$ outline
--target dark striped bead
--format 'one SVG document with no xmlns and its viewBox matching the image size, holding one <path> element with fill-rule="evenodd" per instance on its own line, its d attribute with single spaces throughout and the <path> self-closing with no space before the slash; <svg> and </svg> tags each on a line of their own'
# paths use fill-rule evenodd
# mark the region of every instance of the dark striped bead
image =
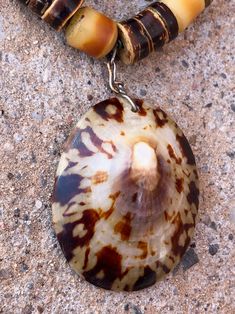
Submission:
<svg viewBox="0 0 235 314">
<path fill-rule="evenodd" d="M 28 6 L 31 10 L 37 14 L 37 15 L 42 16 L 46 9 L 52 4 L 53 0 L 18 0 Z"/>
<path fill-rule="evenodd" d="M 146 10 L 134 18 L 130 19 L 127 23 L 122 24 L 124 28 L 128 29 L 131 35 L 131 39 L 133 50 L 135 57 L 134 61 L 139 60 L 147 56 L 150 52 L 154 50 L 156 46 L 160 47 L 164 45 L 164 39 L 162 35 L 164 33 L 164 29 L 161 23 L 156 20 L 152 12 L 148 10 Z M 156 36 L 155 37 L 155 43 L 154 41 L 152 35 Z"/>
<path fill-rule="evenodd" d="M 52 3 L 53 0 L 29 0 L 29 1 L 28 5 L 31 10 L 40 16 L 42 16 L 46 10 Z"/>
<path fill-rule="evenodd" d="M 150 8 L 154 10 L 160 14 L 160 17 L 165 25 L 165 28 L 166 26 L 168 32 L 169 40 L 170 41 L 176 38 L 178 35 L 179 30 L 177 21 L 175 17 L 169 8 L 163 3 L 159 2 L 156 2 L 152 4 Z"/>
<path fill-rule="evenodd" d="M 176 18 L 170 10 L 166 5 L 162 3 L 156 2 L 137 15 L 133 18 L 118 24 L 119 28 L 119 38 L 123 44 L 123 48 L 119 50 L 119 54 L 123 62 L 127 64 L 131 64 L 149 55 L 153 51 L 161 47 L 168 42 L 173 39 L 178 35 L 178 24 Z"/>
<path fill-rule="evenodd" d="M 44 20 L 51 26 L 56 30 L 60 30 L 66 23 L 75 13 L 81 6 L 84 1 L 85 0 L 54 0 L 52 4 L 46 11 L 43 15 L 42 18 Z"/>
</svg>

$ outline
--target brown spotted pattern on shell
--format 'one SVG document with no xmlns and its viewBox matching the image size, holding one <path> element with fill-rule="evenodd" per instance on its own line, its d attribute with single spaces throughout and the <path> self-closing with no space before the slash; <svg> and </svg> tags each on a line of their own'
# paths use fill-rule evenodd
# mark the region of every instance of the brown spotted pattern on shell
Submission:
<svg viewBox="0 0 235 314">
<path fill-rule="evenodd" d="M 113 98 L 98 104 L 88 111 L 78 123 L 67 143 L 58 167 L 54 190 L 53 213 L 53 222 L 58 239 L 66 258 L 73 269 L 89 282 L 105 289 L 130 291 L 142 289 L 151 285 L 171 271 L 180 260 L 189 245 L 194 229 L 198 206 L 198 179 L 194 156 L 187 140 L 177 125 L 160 109 L 155 109 L 142 101 L 136 100 L 141 110 L 137 113 L 133 113 L 123 99 Z"/>
</svg>

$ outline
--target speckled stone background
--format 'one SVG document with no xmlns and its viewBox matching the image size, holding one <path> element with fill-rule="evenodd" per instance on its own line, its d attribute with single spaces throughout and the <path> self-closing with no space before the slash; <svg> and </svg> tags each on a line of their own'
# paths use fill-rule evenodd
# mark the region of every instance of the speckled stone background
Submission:
<svg viewBox="0 0 235 314">
<path fill-rule="evenodd" d="M 64 141 L 79 117 L 93 104 L 110 96 L 107 81 L 106 68 L 103 61 L 95 61 L 65 45 L 63 34 L 56 33 L 16 1 L 0 0 L 0 69 L 1 73 L 0 130 L 0 269 L 0 313 L 106 313 L 154 314 L 159 313 L 220 313 L 235 314 L 235 207 L 234 184 L 235 130 L 234 126 L 235 104 L 235 64 L 234 60 L 235 44 L 235 0 L 216 0 L 197 20 L 194 25 L 161 51 L 132 67 L 118 65 L 119 74 L 133 94 L 152 99 L 170 113 L 182 128 L 189 139 L 195 153 L 200 173 L 201 189 L 201 204 L 198 223 L 192 244 L 181 264 L 166 280 L 146 290 L 133 293 L 116 293 L 100 290 L 86 283 L 71 271 L 60 250 L 51 225 L 51 215 L 50 198 L 53 187 L 53 179 Z M 123 1 L 90 1 L 88 3 L 118 19 L 130 16 L 147 3 L 143 0 Z"/>
</svg>

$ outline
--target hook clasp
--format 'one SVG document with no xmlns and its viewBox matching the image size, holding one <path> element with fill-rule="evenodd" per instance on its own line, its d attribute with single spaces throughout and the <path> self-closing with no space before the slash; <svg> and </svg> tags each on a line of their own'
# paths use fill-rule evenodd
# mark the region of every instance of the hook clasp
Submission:
<svg viewBox="0 0 235 314">
<path fill-rule="evenodd" d="M 128 96 L 125 88 L 123 82 L 118 81 L 117 78 L 117 69 L 115 61 L 117 54 L 117 45 L 116 45 L 113 51 L 112 55 L 110 59 L 107 63 L 108 73 L 109 71 L 109 85 L 111 90 L 118 95 L 127 100 L 131 107 L 131 110 L 134 112 L 138 112 L 139 110 L 138 106 L 135 103 L 131 98 L 132 97 Z"/>
</svg>

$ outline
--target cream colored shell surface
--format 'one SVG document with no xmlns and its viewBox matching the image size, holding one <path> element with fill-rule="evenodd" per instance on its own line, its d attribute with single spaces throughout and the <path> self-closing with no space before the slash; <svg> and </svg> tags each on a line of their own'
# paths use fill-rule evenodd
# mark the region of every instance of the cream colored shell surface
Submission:
<svg viewBox="0 0 235 314">
<path fill-rule="evenodd" d="M 174 268 L 188 247 L 194 230 L 198 206 L 198 179 L 194 156 L 187 140 L 177 125 L 161 109 L 152 107 L 140 100 L 136 100 L 140 109 L 138 113 L 133 113 L 123 99 L 113 98 L 102 102 L 91 108 L 79 122 L 68 140 L 59 164 L 55 184 L 52 210 L 54 227 L 61 247 L 71 267 L 90 283 L 106 289 L 132 291 L 150 286 Z"/>
</svg>

